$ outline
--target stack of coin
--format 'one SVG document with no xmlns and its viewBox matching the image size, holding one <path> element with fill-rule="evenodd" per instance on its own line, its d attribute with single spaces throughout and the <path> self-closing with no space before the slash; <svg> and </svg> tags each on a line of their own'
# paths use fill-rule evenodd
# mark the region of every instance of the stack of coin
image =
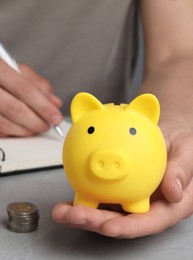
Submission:
<svg viewBox="0 0 193 260">
<path fill-rule="evenodd" d="M 8 230 L 15 232 L 21 233 L 25 233 L 33 231 L 37 229 L 38 227 L 39 218 L 39 214 L 37 206 L 31 203 L 25 202 L 14 202 L 9 204 L 8 204 L 7 208 L 8 218 L 7 226 Z"/>
</svg>

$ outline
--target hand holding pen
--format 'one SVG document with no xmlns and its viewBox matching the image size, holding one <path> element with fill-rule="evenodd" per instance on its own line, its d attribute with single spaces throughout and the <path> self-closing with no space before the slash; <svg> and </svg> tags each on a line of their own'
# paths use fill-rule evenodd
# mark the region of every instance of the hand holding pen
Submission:
<svg viewBox="0 0 193 260">
<path fill-rule="evenodd" d="M 63 120 L 63 116 L 59 110 L 62 104 L 61 100 L 53 93 L 52 87 L 48 81 L 43 78 L 27 66 L 25 65 L 18 65 L 14 59 L 5 48 L 1 42 L 0 45 L 0 136 L 28 136 L 47 131 L 52 124 L 62 137 L 62 131 L 58 125 Z"/>
</svg>

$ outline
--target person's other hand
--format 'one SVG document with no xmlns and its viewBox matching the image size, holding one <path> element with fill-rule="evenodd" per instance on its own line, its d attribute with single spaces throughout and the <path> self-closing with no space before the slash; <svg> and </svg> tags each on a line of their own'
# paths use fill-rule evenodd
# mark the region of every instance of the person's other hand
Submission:
<svg viewBox="0 0 193 260">
<path fill-rule="evenodd" d="M 0 137 L 9 136 L 29 136 L 49 130 L 51 124 L 57 125 L 62 121 L 63 117 L 59 110 L 62 103 L 58 97 L 54 95 L 52 87 L 50 83 L 36 73 L 26 65 L 20 65 L 21 74 L 16 72 L 0 59 Z"/>
<path fill-rule="evenodd" d="M 162 232 L 169 227 L 193 214 L 193 182 L 192 178 L 193 174 L 193 166 L 192 162 L 193 154 L 193 132 L 186 128 L 186 126 L 182 126 L 175 122 L 161 122 L 160 125 L 163 131 L 167 143 L 168 153 L 168 159 L 167 168 L 164 177 L 160 186 L 152 196 L 151 199 L 151 206 L 150 211 L 144 214 L 128 214 L 126 213 L 101 209 L 95 209 L 83 206 L 72 206 L 71 204 L 63 203 L 58 203 L 54 208 L 52 214 L 54 220 L 60 223 L 67 224 L 74 227 L 99 233 L 103 235 L 118 238 L 134 238 Z"/>
</svg>

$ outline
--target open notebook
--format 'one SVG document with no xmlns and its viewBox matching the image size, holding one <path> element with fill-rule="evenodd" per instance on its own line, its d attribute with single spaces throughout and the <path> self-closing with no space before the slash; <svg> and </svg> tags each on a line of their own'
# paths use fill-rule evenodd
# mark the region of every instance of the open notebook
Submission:
<svg viewBox="0 0 193 260">
<path fill-rule="evenodd" d="M 4 161 L 0 161 L 0 175 L 4 175 L 10 173 L 14 173 L 33 170 L 37 169 L 53 167 L 62 166 L 62 149 L 64 140 L 60 137 L 54 129 L 52 129 L 42 135 L 24 138 L 0 138 L 0 145 L 1 159 L 4 159 Z M 65 121 L 60 125 L 65 135 L 66 135 L 71 125 L 69 122 Z"/>
</svg>

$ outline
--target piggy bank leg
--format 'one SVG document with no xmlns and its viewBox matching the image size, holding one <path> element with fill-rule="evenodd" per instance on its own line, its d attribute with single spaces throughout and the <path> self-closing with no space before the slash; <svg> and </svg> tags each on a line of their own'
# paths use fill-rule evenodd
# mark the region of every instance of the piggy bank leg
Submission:
<svg viewBox="0 0 193 260">
<path fill-rule="evenodd" d="M 150 205 L 149 198 L 139 201 L 131 203 L 126 204 L 122 204 L 123 209 L 127 212 L 134 213 L 145 213 L 149 211 L 150 207 Z"/>
<path fill-rule="evenodd" d="M 99 203 L 94 201 L 89 200 L 89 199 L 84 197 L 79 194 L 76 193 L 75 195 L 73 204 L 74 206 L 78 205 L 89 206 L 87 207 L 97 208 Z"/>
</svg>

